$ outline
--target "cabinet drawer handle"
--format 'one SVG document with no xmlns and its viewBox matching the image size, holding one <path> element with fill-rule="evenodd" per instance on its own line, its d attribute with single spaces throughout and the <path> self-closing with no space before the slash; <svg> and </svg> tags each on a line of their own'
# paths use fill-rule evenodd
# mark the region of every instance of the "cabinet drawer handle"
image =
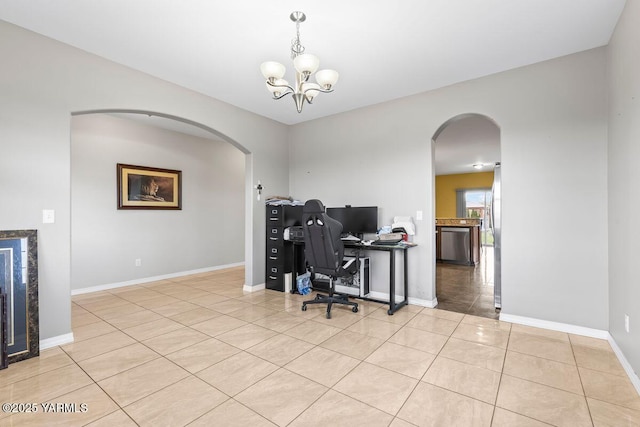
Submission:
<svg viewBox="0 0 640 427">
<path fill-rule="evenodd" d="M 276 221 L 280 218 L 274 217 L 270 217 L 269 219 L 272 221 Z"/>
<path fill-rule="evenodd" d="M 271 276 L 268 277 L 273 280 L 277 280 L 277 277 Z"/>
<path fill-rule="evenodd" d="M 274 237 L 270 237 L 270 240 L 274 240 L 275 241 L 279 239 L 275 237 Z"/>
<path fill-rule="evenodd" d="M 275 257 L 271 256 L 272 257 L 268 257 L 272 260 L 277 260 L 278 258 L 279 257 Z"/>
</svg>

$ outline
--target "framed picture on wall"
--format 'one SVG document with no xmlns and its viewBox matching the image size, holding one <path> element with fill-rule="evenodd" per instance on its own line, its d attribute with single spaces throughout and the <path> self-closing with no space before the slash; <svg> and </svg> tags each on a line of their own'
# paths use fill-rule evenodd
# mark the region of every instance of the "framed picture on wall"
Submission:
<svg viewBox="0 0 640 427">
<path fill-rule="evenodd" d="M 118 209 L 164 209 L 181 210 L 181 171 L 142 166 L 122 164 L 117 163 L 117 187 Z"/>
</svg>

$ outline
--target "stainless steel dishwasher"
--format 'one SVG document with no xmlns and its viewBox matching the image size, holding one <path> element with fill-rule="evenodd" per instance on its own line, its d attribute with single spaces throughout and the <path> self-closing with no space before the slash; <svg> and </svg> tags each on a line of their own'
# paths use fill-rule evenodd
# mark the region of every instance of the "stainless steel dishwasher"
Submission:
<svg viewBox="0 0 640 427">
<path fill-rule="evenodd" d="M 441 259 L 444 261 L 453 262 L 463 264 L 470 264 L 470 229 L 467 227 L 441 227 Z"/>
</svg>

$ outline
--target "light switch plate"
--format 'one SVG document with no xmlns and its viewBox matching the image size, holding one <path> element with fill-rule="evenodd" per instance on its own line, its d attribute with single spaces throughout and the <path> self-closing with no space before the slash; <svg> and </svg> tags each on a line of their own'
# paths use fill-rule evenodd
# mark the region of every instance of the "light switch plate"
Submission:
<svg viewBox="0 0 640 427">
<path fill-rule="evenodd" d="M 416 220 L 418 221 L 422 221 L 423 219 L 423 211 L 417 211 L 416 214 Z"/>
<path fill-rule="evenodd" d="M 50 223 L 54 223 L 55 221 L 55 211 L 53 210 L 46 209 L 42 211 L 42 220 L 44 224 Z"/>
</svg>

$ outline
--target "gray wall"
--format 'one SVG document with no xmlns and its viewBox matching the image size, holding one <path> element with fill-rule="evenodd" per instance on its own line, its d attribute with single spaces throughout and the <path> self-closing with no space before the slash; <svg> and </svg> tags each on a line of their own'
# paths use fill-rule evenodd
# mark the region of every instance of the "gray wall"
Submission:
<svg viewBox="0 0 640 427">
<path fill-rule="evenodd" d="M 640 291 L 637 266 L 637 257 L 640 252 L 640 231 L 634 214 L 640 209 L 640 200 L 638 196 L 638 184 L 640 180 L 640 170 L 637 163 L 640 158 L 640 58 L 638 54 L 638 40 L 640 40 L 640 2 L 628 0 L 608 49 L 609 117 L 608 184 L 609 210 L 609 264 L 610 332 L 632 366 L 636 373 L 640 373 Z M 630 332 L 626 333 L 624 327 L 624 313 L 630 316 Z"/>
<path fill-rule="evenodd" d="M 416 248 L 410 251 L 410 297 L 431 301 L 434 297 L 434 198 L 431 138 L 442 123 L 459 114 L 478 113 L 493 118 L 501 128 L 503 179 L 503 312 L 600 329 L 609 329 L 607 269 L 607 126 L 605 48 L 597 49 L 288 128 L 229 105 L 132 70 L 0 21 L 0 94 L 0 131 L 3 154 L 0 158 L 0 195 L 6 206 L 0 217 L 0 229 L 38 228 L 39 240 L 41 338 L 50 338 L 70 332 L 71 234 L 71 114 L 88 110 L 123 109 L 158 112 L 189 119 L 214 129 L 247 152 L 245 190 L 247 283 L 262 283 L 264 267 L 264 204 L 255 200 L 253 186 L 260 178 L 268 194 L 290 194 L 300 199 L 319 197 L 328 205 L 379 205 L 382 223 L 388 223 L 394 215 L 414 215 L 417 210 L 425 211 L 425 220 L 417 223 Z M 629 229 L 621 223 L 613 224 L 612 257 L 627 260 L 612 277 L 612 310 L 630 302 L 632 281 L 630 254 L 637 239 L 622 237 Z M 612 125 L 613 144 L 622 141 L 619 148 L 612 148 L 611 166 L 627 170 L 629 179 L 618 179 L 625 186 L 635 178 L 631 162 L 636 149 L 630 145 L 638 130 L 629 118 L 626 127 Z M 41 224 L 42 209 L 56 209 L 56 224 Z M 628 52 L 633 38 L 618 31 L 619 51 Z M 635 201 L 613 202 L 611 206 L 625 206 L 620 211 L 631 212 Z M 623 54 L 614 68 L 620 69 L 632 54 Z M 611 190 L 612 196 L 621 197 L 629 191 Z M 612 80 L 612 97 L 618 92 L 618 83 Z M 637 352 L 630 355 L 637 367 Z M 629 99 L 619 101 L 631 109 Z M 637 81 L 629 81 L 628 87 L 637 87 Z M 623 84 L 619 93 L 628 93 Z"/>
<path fill-rule="evenodd" d="M 424 221 L 418 222 L 415 241 L 420 245 L 410 251 L 410 297 L 431 301 L 435 296 L 434 225 L 434 200 L 431 138 L 444 122 L 460 114 L 479 113 L 494 119 L 501 129 L 501 144 L 503 191 L 503 313 L 608 330 L 607 251 L 606 169 L 607 130 L 605 67 L 605 48 L 599 48 L 405 98 L 294 126 L 290 132 L 291 180 L 292 194 L 301 199 L 318 197 L 328 205 L 379 205 L 382 223 L 389 223 L 394 215 L 415 215 L 417 210 L 425 211 Z M 384 281 L 384 271 L 377 275 Z"/>
<path fill-rule="evenodd" d="M 260 178 L 270 194 L 288 194 L 288 168 L 287 127 L 216 100 L 119 65 L 4 22 L 0 20 L 0 55 L 2 62 L 0 69 L 0 142 L 2 149 L 0 160 L 0 199 L 4 202 L 0 220 L 0 230 L 38 228 L 39 245 L 40 336 L 43 340 L 71 333 L 70 317 L 71 249 L 71 113 L 105 109 L 124 109 L 157 112 L 194 121 L 215 130 L 247 152 L 247 178 L 245 182 L 246 239 L 245 254 L 247 284 L 252 285 L 264 283 L 264 203 L 256 201 L 252 185 Z M 57 221 L 53 224 L 42 224 L 42 209 L 55 209 Z"/>
<path fill-rule="evenodd" d="M 162 275 L 236 263 L 244 262 L 244 200 L 245 154 L 227 142 L 201 138 L 103 114 L 75 115 L 71 122 L 71 290 L 123 282 Z M 116 163 L 151 166 L 182 171 L 182 210 L 175 211 L 143 210 L 117 210 L 115 194 Z M 135 267 L 134 259 L 141 259 L 142 267 Z"/>
</svg>

